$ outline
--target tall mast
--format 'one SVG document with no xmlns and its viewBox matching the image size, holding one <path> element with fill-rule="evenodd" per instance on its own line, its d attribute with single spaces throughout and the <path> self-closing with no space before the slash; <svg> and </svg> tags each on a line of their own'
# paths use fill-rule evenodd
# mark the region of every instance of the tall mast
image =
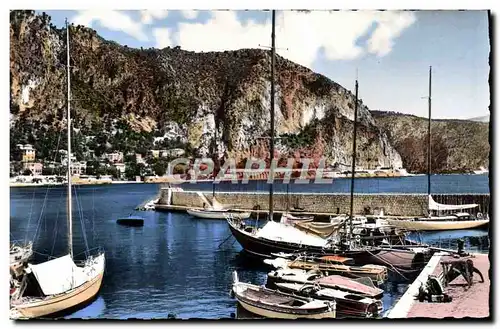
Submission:
<svg viewBox="0 0 500 329">
<path fill-rule="evenodd" d="M 212 184 L 212 197 L 215 198 L 215 185 L 216 171 L 218 175 L 218 173 L 216 170 L 218 169 L 216 164 L 218 161 L 218 156 L 217 137 L 217 124 L 215 120 L 214 119 L 215 130 L 214 134 L 214 138 L 213 151 L 212 149 L 213 155 L 213 164 L 214 166 Z M 212 204 L 213 206 L 213 202 L 212 200 Z"/>
<path fill-rule="evenodd" d="M 72 195 L 71 172 L 71 116 L 70 105 L 71 101 L 70 92 L 70 53 L 69 32 L 69 28 L 67 18 L 65 24 L 66 24 L 67 40 L 66 39 L 67 47 L 67 112 L 67 175 L 68 187 L 67 212 L 68 224 L 67 222 L 68 230 L 68 248 L 70 256 L 73 257 L 72 232 Z"/>
<path fill-rule="evenodd" d="M 349 232 L 349 242 L 352 237 L 352 228 L 353 212 L 354 190 L 355 169 L 356 157 L 356 149 L 357 127 L 358 105 L 358 81 L 356 78 L 355 87 L 355 96 L 354 119 L 354 123 L 353 146 L 352 162 L 351 179 L 351 192 L 350 201 Z"/>
<path fill-rule="evenodd" d="M 273 200 L 273 194 L 274 172 L 273 168 L 274 148 L 274 120 L 275 112 L 274 114 L 275 98 L 275 10 L 272 10 L 272 32 L 271 39 L 272 37 L 271 54 L 271 113 L 270 117 L 271 121 L 270 127 L 271 131 L 270 142 L 270 176 L 272 180 L 269 189 L 269 217 L 271 221 L 274 217 Z"/>
<path fill-rule="evenodd" d="M 432 66 L 430 66 L 429 69 L 429 80 L 428 101 L 428 153 L 427 165 L 428 169 L 428 196 L 432 195 L 431 194 L 431 98 L 432 76 Z"/>
</svg>

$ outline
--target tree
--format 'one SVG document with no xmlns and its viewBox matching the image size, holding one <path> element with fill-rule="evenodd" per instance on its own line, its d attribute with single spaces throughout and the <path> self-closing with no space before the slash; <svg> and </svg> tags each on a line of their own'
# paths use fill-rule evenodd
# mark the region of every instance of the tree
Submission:
<svg viewBox="0 0 500 329">
<path fill-rule="evenodd" d="M 48 167 L 44 167 L 42 170 L 42 175 L 55 175 L 55 168 Z"/>
<path fill-rule="evenodd" d="M 161 161 L 156 161 L 156 163 L 154 163 L 153 168 L 154 173 L 158 176 L 164 176 L 166 172 L 168 166 L 163 161 L 159 160 Z"/>
<path fill-rule="evenodd" d="M 136 164 L 138 163 L 131 163 L 129 164 L 128 164 L 125 171 L 125 175 L 127 179 L 131 180 L 135 180 L 135 177 L 138 176 L 143 176 L 145 171 L 145 167 L 142 163 Z"/>
<path fill-rule="evenodd" d="M 111 175 L 113 178 L 118 179 L 120 178 L 120 173 L 115 166 L 111 166 L 106 169 L 106 173 L 107 175 Z"/>
<path fill-rule="evenodd" d="M 99 161 L 93 160 L 87 162 L 86 173 L 88 175 L 100 175 L 105 173 L 105 170 L 102 170 L 106 168 L 103 168 L 101 169 L 102 166 L 100 165 Z"/>
<path fill-rule="evenodd" d="M 26 169 L 23 171 L 23 175 L 27 176 L 31 176 L 32 174 L 31 170 L 30 169 Z"/>
</svg>

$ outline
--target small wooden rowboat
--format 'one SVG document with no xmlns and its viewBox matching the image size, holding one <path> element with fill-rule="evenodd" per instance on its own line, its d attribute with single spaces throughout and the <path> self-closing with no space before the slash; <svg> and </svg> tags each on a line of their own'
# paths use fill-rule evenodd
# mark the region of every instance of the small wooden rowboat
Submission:
<svg viewBox="0 0 500 329">
<path fill-rule="evenodd" d="M 368 297 L 331 288 L 323 288 L 315 284 L 282 283 L 277 283 L 278 290 L 289 293 L 296 294 L 303 297 L 309 297 L 321 300 L 332 300 L 336 301 L 336 309 L 337 317 L 354 317 L 371 318 L 378 317 L 381 313 L 383 309 L 383 305 L 381 301 Z"/>
<path fill-rule="evenodd" d="M 279 269 L 268 273 L 267 281 L 266 285 L 268 288 L 275 289 L 277 288 L 277 283 L 296 283 L 303 284 L 312 283 L 320 286 L 324 288 L 330 288 L 360 295 L 371 298 L 381 298 L 384 292 L 382 289 L 375 287 L 375 286 L 370 278 L 364 278 L 352 279 L 338 275 L 323 276 L 317 272 L 308 272 L 304 270 L 296 269 Z"/>
<path fill-rule="evenodd" d="M 233 271 L 233 285 L 232 292 L 240 305 L 246 310 L 252 313 L 266 318 L 283 319 L 311 319 L 336 318 L 336 301 L 323 301 L 310 298 L 295 296 L 274 290 L 252 284 L 239 282 L 237 273 Z"/>
<path fill-rule="evenodd" d="M 268 260 L 263 261 L 267 264 L 272 265 L 276 268 L 281 268 L 300 269 L 309 271 L 313 270 L 325 275 L 325 276 L 337 274 L 353 278 L 369 277 L 376 285 L 382 284 L 387 280 L 388 276 L 387 268 L 385 266 L 368 264 L 370 265 L 356 266 L 344 265 L 337 262 L 331 262 L 325 259 L 319 262 L 304 260 L 288 260 L 278 258 L 274 260 Z"/>
</svg>

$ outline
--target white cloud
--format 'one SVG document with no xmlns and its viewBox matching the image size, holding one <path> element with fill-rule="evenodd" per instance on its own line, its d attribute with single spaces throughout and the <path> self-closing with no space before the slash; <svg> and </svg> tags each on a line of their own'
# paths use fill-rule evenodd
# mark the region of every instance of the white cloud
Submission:
<svg viewBox="0 0 500 329">
<path fill-rule="evenodd" d="M 88 27 L 92 27 L 92 25 L 95 21 L 100 23 L 105 28 L 115 31 L 121 31 L 141 41 L 147 41 L 148 39 L 145 33 L 144 33 L 142 24 L 136 22 L 128 15 L 124 12 L 115 10 L 82 10 L 71 20 L 78 25 L 83 25 Z"/>
<path fill-rule="evenodd" d="M 172 46 L 172 43 L 170 35 L 169 29 L 165 28 L 154 28 L 152 32 L 154 37 L 156 41 L 155 47 L 162 49 L 169 46 Z"/>
<path fill-rule="evenodd" d="M 397 13 L 391 12 L 387 12 L 379 18 L 378 25 L 368 41 L 368 51 L 379 56 L 385 56 L 391 51 L 394 43 L 394 39 L 398 37 L 404 30 L 415 22 L 416 19 L 412 12 L 403 12 Z"/>
<path fill-rule="evenodd" d="M 168 15 L 168 10 L 141 10 L 141 23 L 147 25 L 152 24 L 154 19 L 155 20 L 160 20 L 166 18 Z"/>
<path fill-rule="evenodd" d="M 182 10 L 181 13 L 184 17 L 185 18 L 189 20 L 193 20 L 197 18 L 199 13 L 199 11 L 197 10 Z"/>
<path fill-rule="evenodd" d="M 282 56 L 307 67 L 311 67 L 320 50 L 324 50 L 325 57 L 331 60 L 348 60 L 358 58 L 368 52 L 380 56 L 385 56 L 391 51 L 395 39 L 416 20 L 412 12 L 344 11 L 314 11 L 310 12 L 286 11 L 277 12 L 276 41 L 277 52 Z M 265 23 L 257 23 L 253 20 L 243 23 L 238 20 L 235 11 L 214 11 L 211 19 L 204 23 L 197 23 L 183 22 L 178 25 L 178 37 L 179 45 L 184 49 L 196 51 L 219 51 L 246 48 L 255 48 L 259 45 L 270 45 L 271 40 L 271 24 L 270 19 Z M 370 37 L 366 45 L 355 45 L 359 38 L 367 34 L 374 23 L 378 25 Z"/>
</svg>

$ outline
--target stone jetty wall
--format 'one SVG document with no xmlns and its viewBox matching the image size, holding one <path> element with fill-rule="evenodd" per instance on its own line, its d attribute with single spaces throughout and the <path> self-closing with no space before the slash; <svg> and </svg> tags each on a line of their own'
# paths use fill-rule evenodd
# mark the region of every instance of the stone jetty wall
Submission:
<svg viewBox="0 0 500 329">
<path fill-rule="evenodd" d="M 373 214 L 383 208 L 385 215 L 402 216 L 421 216 L 426 214 L 427 204 L 427 194 L 354 194 L 354 214 Z M 320 194 L 314 193 L 275 193 L 273 200 L 275 211 L 282 211 L 293 207 L 302 208 L 307 212 L 322 213 L 350 213 L 350 194 L 332 193 L 324 193 Z M 240 209 L 256 210 L 255 209 L 267 210 L 269 203 L 267 193 L 257 192 L 216 192 L 216 199 L 223 204 L 237 205 Z M 477 203 L 479 207 L 477 211 L 487 214 L 490 200 L 490 194 L 470 194 L 466 195 L 448 194 L 433 195 L 434 200 L 439 203 L 454 204 Z M 203 207 L 203 201 L 196 191 L 171 192 L 170 205 L 193 207 Z M 159 203 L 164 205 L 168 204 L 168 196 L 167 189 L 162 189 L 161 197 Z M 211 200 L 212 193 L 205 191 L 203 193 L 207 199 Z"/>
</svg>

